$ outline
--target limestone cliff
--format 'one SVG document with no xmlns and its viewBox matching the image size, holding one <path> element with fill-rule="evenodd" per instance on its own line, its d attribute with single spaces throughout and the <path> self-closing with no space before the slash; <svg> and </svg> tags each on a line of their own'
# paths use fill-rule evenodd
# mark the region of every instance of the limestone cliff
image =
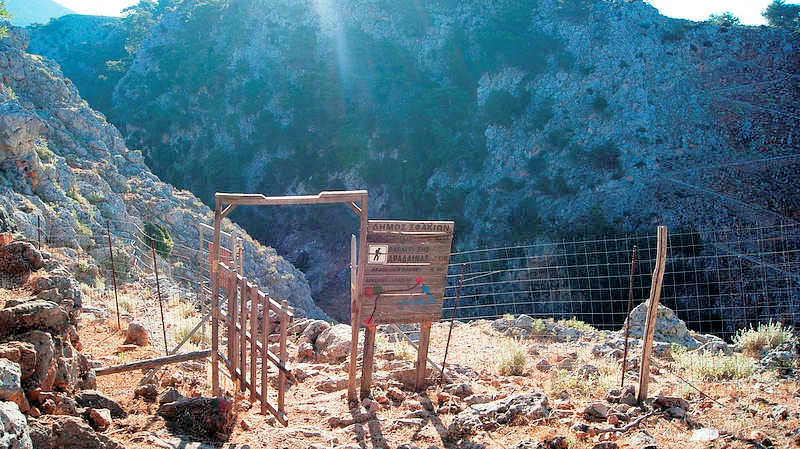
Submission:
<svg viewBox="0 0 800 449">
<path fill-rule="evenodd" d="M 191 193 L 176 189 L 160 180 L 145 164 L 141 151 L 128 149 L 120 132 L 82 99 L 72 82 L 64 77 L 56 64 L 46 58 L 25 53 L 26 37 L 17 28 L 10 38 L 0 41 L 0 231 L 18 232 L 33 240 L 37 239 L 37 216 L 50 246 L 71 248 L 78 254 L 91 256 L 93 267 L 83 269 L 91 271 L 108 265 L 106 227 L 108 223 L 116 242 L 121 263 L 134 267 L 133 254 L 126 252 L 124 242 L 135 228 L 142 228 L 145 222 L 157 223 L 168 229 L 176 243 L 186 248 L 200 250 L 198 223 L 213 223 L 213 213 Z M 310 316 L 325 316 L 314 304 L 304 275 L 270 249 L 261 245 L 245 234 L 246 273 L 277 298 L 286 299 Z M 201 273 L 208 261 L 204 256 L 183 259 L 183 269 Z M 226 220 L 224 229 L 242 231 L 238 226 Z"/>
</svg>

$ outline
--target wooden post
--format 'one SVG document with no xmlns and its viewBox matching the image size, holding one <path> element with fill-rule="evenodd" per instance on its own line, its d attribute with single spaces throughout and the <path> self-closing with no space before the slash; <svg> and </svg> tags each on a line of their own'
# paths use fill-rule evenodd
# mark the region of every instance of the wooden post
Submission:
<svg viewBox="0 0 800 449">
<path fill-rule="evenodd" d="M 266 415 L 267 411 L 268 392 L 267 371 L 268 365 L 267 363 L 268 359 L 267 355 L 268 349 L 268 339 L 270 331 L 269 304 L 266 295 L 259 293 L 259 299 L 262 306 L 261 339 L 261 353 L 262 359 L 261 363 L 262 367 L 261 380 L 261 395 L 262 399 L 261 408 L 261 414 Z"/>
<path fill-rule="evenodd" d="M 350 266 L 351 270 L 351 324 L 352 328 L 349 366 L 348 369 L 348 401 L 355 401 L 355 387 L 357 363 L 357 347 L 359 323 L 359 310 L 358 301 L 359 293 L 357 289 L 357 247 L 355 235 L 351 235 L 351 262 Z"/>
<path fill-rule="evenodd" d="M 121 329 L 118 298 L 117 289 L 115 267 L 113 258 L 113 254 L 109 223 L 107 220 L 107 230 L 108 242 L 110 258 L 110 262 L 112 274 L 112 279 L 114 291 L 115 298 L 116 314 L 117 319 L 118 327 L 121 331 Z"/>
<path fill-rule="evenodd" d="M 258 298 L 258 290 L 256 285 L 249 285 L 250 297 L 250 380 L 250 401 L 252 402 L 256 397 L 256 374 L 257 376 L 256 369 L 257 361 L 259 360 L 256 348 L 257 344 L 257 320 Z"/>
<path fill-rule="evenodd" d="M 227 297 L 228 311 L 229 316 L 227 321 L 228 327 L 227 350 L 228 356 L 231 366 L 231 378 L 235 380 L 237 377 L 236 371 L 239 365 L 237 353 L 238 343 L 238 334 L 236 330 L 237 319 L 238 317 L 237 310 L 238 306 L 237 297 L 237 286 L 235 274 L 231 271 L 226 271 L 227 277 L 227 285 L 228 293 Z"/>
<path fill-rule="evenodd" d="M 418 354 L 416 365 L 416 390 L 421 391 L 425 389 L 425 380 L 427 356 L 430 340 L 431 322 L 426 322 L 421 324 Z"/>
<path fill-rule="evenodd" d="M 94 374 L 97 376 L 114 374 L 122 372 L 159 367 L 166 364 L 170 364 L 193 360 L 203 359 L 209 356 L 210 350 L 199 351 L 157 358 L 138 361 L 126 364 L 96 369 Z"/>
<path fill-rule="evenodd" d="M 643 346 L 640 364 L 638 401 L 643 403 L 647 398 L 650 374 L 649 369 L 654 334 L 656 326 L 657 316 L 662 284 L 666 263 L 667 241 L 667 228 L 659 225 L 657 233 L 657 257 L 655 267 L 652 278 L 650 294 L 647 304 L 647 313 L 643 338 Z"/>
<path fill-rule="evenodd" d="M 221 206 L 220 202 L 217 198 L 215 201 L 215 210 L 213 240 L 210 271 L 209 273 L 211 280 L 211 301 L 212 323 L 212 355 L 212 394 L 216 397 L 220 397 L 219 376 L 219 307 L 218 303 L 219 281 L 218 269 L 219 259 L 219 250 L 221 226 Z"/>
<path fill-rule="evenodd" d="M 371 387 L 374 363 L 376 328 L 375 324 L 365 326 L 365 335 L 362 362 L 362 372 L 360 397 L 363 399 L 369 396 Z"/>
<path fill-rule="evenodd" d="M 240 326 L 238 338 L 240 339 L 240 344 L 239 351 L 241 380 L 240 383 L 240 391 L 244 392 L 246 387 L 247 369 L 247 345 L 246 336 L 247 310 L 246 306 L 247 292 L 246 279 L 237 276 L 240 286 L 240 297 L 241 301 L 240 312 Z"/>
<path fill-rule="evenodd" d="M 286 300 L 281 300 L 280 327 L 280 342 L 279 357 L 282 365 L 285 365 L 288 358 L 286 342 L 288 332 L 288 304 Z M 286 379 L 286 373 L 280 370 L 279 375 L 278 398 L 278 411 L 283 414 L 285 411 L 284 407 L 285 401 Z"/>
</svg>

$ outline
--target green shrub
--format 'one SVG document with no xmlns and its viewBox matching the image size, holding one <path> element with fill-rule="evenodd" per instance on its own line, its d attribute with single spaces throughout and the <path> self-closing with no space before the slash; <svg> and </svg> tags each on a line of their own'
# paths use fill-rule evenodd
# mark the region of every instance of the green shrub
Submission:
<svg viewBox="0 0 800 449">
<path fill-rule="evenodd" d="M 529 116 L 528 124 L 534 129 L 542 130 L 554 116 L 553 104 L 554 104 L 553 98 L 546 98 L 537 100 Z"/>
<path fill-rule="evenodd" d="M 674 21 L 662 35 L 662 43 L 675 42 L 679 41 L 684 39 L 686 33 L 689 27 L 682 21 Z"/>
<path fill-rule="evenodd" d="M 515 118 L 520 116 L 527 106 L 530 100 L 530 95 L 517 97 L 506 91 L 502 90 L 493 90 L 488 96 L 484 107 L 487 120 L 492 123 L 507 127 L 510 126 Z"/>
<path fill-rule="evenodd" d="M 710 14 L 708 22 L 719 26 L 730 27 L 740 25 L 740 19 L 734 15 L 730 12 L 726 11 L 726 12 Z"/>
<path fill-rule="evenodd" d="M 573 317 L 569 319 L 564 319 L 557 321 L 557 323 L 568 328 L 570 328 L 582 331 L 592 331 L 596 330 L 594 327 L 587 323 L 577 319 L 576 317 Z"/>
<path fill-rule="evenodd" d="M 734 335 L 733 342 L 741 349 L 744 354 L 754 357 L 761 357 L 762 353 L 770 350 L 786 342 L 792 342 L 796 339 L 790 327 L 784 326 L 780 323 L 771 321 L 768 323 L 759 323 L 756 328 L 751 327 L 746 329 L 741 329 Z"/>
<path fill-rule="evenodd" d="M 796 32 L 800 32 L 800 5 L 794 4 L 786 4 L 785 0 L 774 0 L 766 9 L 762 14 L 766 19 L 769 25 L 790 30 Z"/>
<path fill-rule="evenodd" d="M 587 19 L 593 8 L 594 2 L 593 0 L 556 0 L 556 12 L 560 17 L 575 21 L 579 21 Z"/>
<path fill-rule="evenodd" d="M 593 99 L 591 104 L 593 110 L 597 113 L 604 113 L 607 109 L 609 105 L 607 100 L 602 96 L 598 95 Z"/>
<path fill-rule="evenodd" d="M 105 200 L 105 198 L 103 194 L 98 192 L 90 192 L 86 198 L 90 204 L 96 205 L 97 204 Z"/>
<path fill-rule="evenodd" d="M 169 231 L 165 227 L 153 222 L 147 222 L 144 226 L 144 230 L 147 245 L 155 249 L 156 252 L 164 258 L 167 258 L 173 249 L 174 243 Z"/>
<path fill-rule="evenodd" d="M 605 142 L 595 146 L 587 153 L 587 160 L 593 167 L 604 170 L 620 172 L 621 168 L 621 164 L 620 160 L 621 152 L 616 144 L 612 140 L 608 140 Z"/>
</svg>

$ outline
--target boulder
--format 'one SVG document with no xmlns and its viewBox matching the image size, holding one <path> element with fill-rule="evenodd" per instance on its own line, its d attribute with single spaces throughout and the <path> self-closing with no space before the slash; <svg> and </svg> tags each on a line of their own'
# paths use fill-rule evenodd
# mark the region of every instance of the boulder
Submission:
<svg viewBox="0 0 800 449">
<path fill-rule="evenodd" d="M 303 331 L 301 337 L 301 339 L 313 345 L 316 341 L 319 335 L 324 331 L 331 327 L 329 323 L 325 321 L 321 320 L 311 320 Z"/>
<path fill-rule="evenodd" d="M 158 387 L 154 384 L 145 384 L 135 388 L 134 393 L 134 398 L 140 397 L 147 401 L 155 401 L 158 395 Z"/>
<path fill-rule="evenodd" d="M 70 325 L 70 318 L 66 311 L 59 305 L 51 301 L 35 299 L 26 301 L 12 307 L 8 307 L 0 312 L 0 337 L 6 336 L 31 330 L 47 331 L 59 335 L 64 334 Z"/>
<path fill-rule="evenodd" d="M 29 419 L 30 434 L 33 445 L 36 449 L 124 449 L 123 445 L 112 439 L 96 432 L 82 419 L 74 416 L 54 415 L 45 415 L 37 419 Z"/>
<path fill-rule="evenodd" d="M 100 392 L 93 390 L 84 390 L 77 393 L 74 397 L 75 401 L 82 407 L 102 409 L 108 409 L 113 418 L 123 418 L 127 417 L 127 413 L 125 411 L 117 402 Z"/>
<path fill-rule="evenodd" d="M 314 355 L 314 351 L 312 343 L 305 341 L 298 345 L 298 359 L 302 361 L 303 360 L 309 360 L 313 359 Z"/>
<path fill-rule="evenodd" d="M 531 421 L 548 416 L 549 410 L 547 397 L 539 393 L 527 393 L 510 396 L 506 398 L 484 404 L 476 405 L 463 411 L 456 415 L 448 429 L 448 434 L 453 437 L 473 434 L 479 430 L 492 430 L 502 425 L 511 424 L 519 417 L 524 417 Z"/>
<path fill-rule="evenodd" d="M 26 397 L 21 385 L 21 371 L 18 363 L 10 361 L 6 359 L 0 359 L 0 400 L 13 402 L 18 405 L 19 409 L 23 412 L 28 411 L 29 407 Z"/>
<path fill-rule="evenodd" d="M 15 337 L 20 341 L 29 343 L 35 352 L 35 363 L 33 369 L 28 376 L 23 371 L 23 389 L 30 390 L 37 388 L 47 391 L 52 390 L 55 381 L 57 364 L 56 357 L 56 349 L 53 339 L 50 334 L 42 331 L 35 330 Z"/>
<path fill-rule="evenodd" d="M 675 343 L 693 349 L 699 348 L 700 344 L 690 333 L 684 321 L 677 317 L 673 310 L 659 304 L 658 308 L 654 340 L 667 343 Z M 626 321 L 630 321 L 630 337 L 641 339 L 643 335 L 647 313 L 647 303 L 642 303 L 634 308 Z M 625 324 L 623 324 L 623 333 L 625 328 Z"/>
<path fill-rule="evenodd" d="M 0 401 L 0 448 L 19 449 L 33 449 L 33 444 L 29 432 L 29 427 L 26 419 L 15 403 Z"/>
<path fill-rule="evenodd" d="M 135 322 L 131 322 L 128 327 L 123 345 L 134 344 L 140 346 L 147 346 L 149 343 L 149 335 L 143 325 L 139 323 Z"/>
<path fill-rule="evenodd" d="M 21 241 L 15 241 L 0 247 L 0 278 L 9 283 L 8 287 L 13 288 L 21 286 L 27 281 L 31 273 L 42 268 L 44 264 L 41 253 L 37 250 L 33 244 Z"/>
<path fill-rule="evenodd" d="M 206 438 L 226 440 L 235 425 L 235 417 L 232 411 L 232 404 L 229 400 L 222 398 L 212 398 L 196 397 L 182 399 L 177 401 L 164 404 L 159 407 L 157 414 L 166 420 L 168 428 L 174 432 L 188 434 L 201 438 Z"/>
<path fill-rule="evenodd" d="M 90 408 L 88 412 L 88 420 L 92 427 L 96 430 L 101 432 L 106 430 L 112 423 L 112 417 L 110 411 L 107 409 L 100 409 Z"/>
<path fill-rule="evenodd" d="M 321 332 L 315 341 L 315 347 L 320 357 L 331 362 L 339 362 L 348 356 L 350 348 L 351 338 L 351 326 L 344 324 L 337 324 Z"/>
<path fill-rule="evenodd" d="M 170 387 L 165 390 L 159 395 L 158 399 L 158 403 L 161 405 L 172 402 L 174 402 L 185 398 L 176 388 Z"/>
</svg>

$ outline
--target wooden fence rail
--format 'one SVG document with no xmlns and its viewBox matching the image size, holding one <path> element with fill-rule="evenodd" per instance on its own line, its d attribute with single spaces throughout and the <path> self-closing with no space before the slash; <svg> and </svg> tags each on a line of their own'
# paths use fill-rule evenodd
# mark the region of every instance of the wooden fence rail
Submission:
<svg viewBox="0 0 800 449">
<path fill-rule="evenodd" d="M 285 300 L 279 303 L 270 298 L 255 285 L 223 263 L 219 263 L 219 283 L 222 293 L 227 299 L 227 311 L 213 314 L 221 328 L 227 330 L 227 346 L 225 354 L 219 354 L 219 358 L 228 370 L 233 381 L 238 383 L 240 391 L 249 393 L 250 400 L 258 399 L 261 403 L 261 413 L 266 414 L 268 410 L 284 425 L 289 424 L 285 412 L 285 398 L 286 380 L 289 373 L 286 363 L 288 358 L 286 342 L 288 326 L 295 316 Z M 277 315 L 279 322 L 279 348 L 277 356 L 269 348 L 269 337 L 273 332 L 270 310 Z M 276 366 L 278 386 L 275 406 L 270 402 L 268 392 L 269 365 Z"/>
</svg>

